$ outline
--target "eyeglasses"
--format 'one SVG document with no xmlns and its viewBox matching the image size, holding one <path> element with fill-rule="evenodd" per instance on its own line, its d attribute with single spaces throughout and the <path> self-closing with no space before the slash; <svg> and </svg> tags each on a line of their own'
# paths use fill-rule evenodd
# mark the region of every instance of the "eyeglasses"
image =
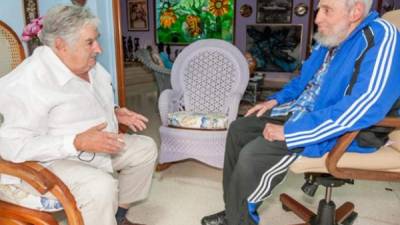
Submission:
<svg viewBox="0 0 400 225">
<path fill-rule="evenodd" d="M 94 160 L 96 153 L 90 152 L 81 151 L 78 155 L 78 159 L 85 162 L 90 162 Z"/>
</svg>

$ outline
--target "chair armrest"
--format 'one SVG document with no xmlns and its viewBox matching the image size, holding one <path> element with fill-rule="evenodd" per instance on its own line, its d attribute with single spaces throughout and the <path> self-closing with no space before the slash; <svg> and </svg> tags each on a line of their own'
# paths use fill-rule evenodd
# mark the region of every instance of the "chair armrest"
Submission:
<svg viewBox="0 0 400 225">
<path fill-rule="evenodd" d="M 158 104 L 159 112 L 162 124 L 162 125 L 167 126 L 168 122 L 168 113 L 174 111 L 174 101 L 173 103 L 174 97 L 174 91 L 171 89 L 167 89 L 163 91 L 162 91 L 159 97 Z"/>
<path fill-rule="evenodd" d="M 73 225 L 84 225 L 82 216 L 76 202 L 74 197 L 67 186 L 55 175 L 51 171 L 37 163 L 33 162 L 26 162 L 25 165 L 31 168 L 40 173 L 46 177 L 54 183 L 54 187 L 49 190 L 60 202 L 63 205 L 64 211 L 67 217 L 68 224 Z"/>
<path fill-rule="evenodd" d="M 235 93 L 228 98 L 230 98 L 227 104 L 228 104 L 228 127 L 232 121 L 233 122 L 236 119 L 238 115 L 239 107 L 242 96 L 242 94 L 240 93 Z"/>
<path fill-rule="evenodd" d="M 28 183 L 37 190 L 40 194 L 44 194 L 54 187 L 54 183 L 46 178 L 44 175 L 28 166 L 27 163 L 14 163 L 1 159 L 0 160 L 0 174 L 4 174 L 20 178 L 21 179 Z"/>
<path fill-rule="evenodd" d="M 339 138 L 335 146 L 329 154 L 326 160 L 326 166 L 329 173 L 338 178 L 345 179 L 359 179 L 368 180 L 389 181 L 400 180 L 400 173 L 392 172 L 377 171 L 373 170 L 367 170 L 351 168 L 339 168 L 338 163 L 343 155 L 344 155 L 347 149 L 356 137 L 360 131 L 355 131 L 345 134 Z M 400 128 L 400 118 L 386 118 L 375 125 L 379 126 L 396 128 Z"/>
<path fill-rule="evenodd" d="M 84 223 L 76 202 L 72 194 L 69 190 L 67 186 L 55 175 L 49 170 L 38 163 L 34 162 L 14 163 L 0 159 L 0 173 L 9 175 L 21 178 L 23 180 L 29 184 L 34 188 L 41 194 L 45 194 L 48 192 L 52 193 L 62 205 L 68 220 L 68 224 L 73 225 L 83 225 Z"/>
</svg>

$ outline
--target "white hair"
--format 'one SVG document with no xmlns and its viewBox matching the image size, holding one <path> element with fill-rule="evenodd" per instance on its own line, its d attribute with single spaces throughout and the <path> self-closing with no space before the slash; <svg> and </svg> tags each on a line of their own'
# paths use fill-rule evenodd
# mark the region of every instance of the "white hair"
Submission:
<svg viewBox="0 0 400 225">
<path fill-rule="evenodd" d="M 363 16 L 364 18 L 368 15 L 370 10 L 371 10 L 373 0 L 345 0 L 347 7 L 351 8 L 354 7 L 355 3 L 359 2 L 363 4 L 364 4 L 365 8 L 365 11 Z"/>
<path fill-rule="evenodd" d="M 61 6 L 56 6 L 48 10 L 43 20 L 43 28 L 39 34 L 39 39 L 43 44 L 52 48 L 54 47 L 54 43 L 56 38 L 61 38 L 67 42 L 71 47 L 79 37 L 80 30 L 87 25 L 92 25 L 97 28 L 99 24 L 99 19 L 95 16 L 86 8 L 78 6 L 72 5 L 59 5 Z"/>
</svg>

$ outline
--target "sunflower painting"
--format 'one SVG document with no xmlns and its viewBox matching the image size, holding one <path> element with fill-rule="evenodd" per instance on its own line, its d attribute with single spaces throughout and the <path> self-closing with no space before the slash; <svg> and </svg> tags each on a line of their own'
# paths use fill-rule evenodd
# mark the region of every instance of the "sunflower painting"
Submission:
<svg viewBox="0 0 400 225">
<path fill-rule="evenodd" d="M 235 3 L 234 0 L 156 0 L 156 37 L 157 43 L 176 44 L 189 44 L 197 40 L 212 38 L 225 40 L 233 43 L 234 25 L 234 7 Z"/>
</svg>

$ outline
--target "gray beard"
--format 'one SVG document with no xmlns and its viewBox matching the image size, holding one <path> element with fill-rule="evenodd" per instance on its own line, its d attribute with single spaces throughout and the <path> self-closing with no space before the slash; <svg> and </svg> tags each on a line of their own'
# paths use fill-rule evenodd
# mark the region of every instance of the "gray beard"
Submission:
<svg viewBox="0 0 400 225">
<path fill-rule="evenodd" d="M 321 44 L 322 45 L 328 48 L 337 47 L 341 42 L 340 37 L 339 39 L 338 35 L 330 36 L 326 36 L 322 34 L 319 32 L 317 32 L 314 36 L 314 40 Z"/>
</svg>

